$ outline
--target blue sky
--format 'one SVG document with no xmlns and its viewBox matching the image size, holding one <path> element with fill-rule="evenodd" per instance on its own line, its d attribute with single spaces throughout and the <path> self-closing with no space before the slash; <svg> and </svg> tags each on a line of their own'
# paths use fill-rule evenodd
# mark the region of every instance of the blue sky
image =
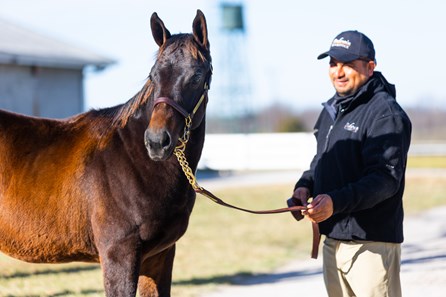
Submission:
<svg viewBox="0 0 446 297">
<path fill-rule="evenodd" d="M 385 0 L 365 1 L 300 1 L 278 0 L 273 1 L 251 0 L 241 1 L 229 0 L 225 2 L 244 4 L 245 11 L 246 35 L 238 48 L 244 58 L 243 71 L 250 79 L 251 98 L 245 102 L 252 110 L 274 103 L 284 103 L 296 110 L 320 107 L 320 103 L 333 95 L 333 89 L 328 78 L 328 60 L 316 60 L 317 54 L 327 50 L 333 38 L 341 31 L 355 29 L 365 33 L 373 40 L 377 52 L 378 70 L 383 72 L 387 79 L 397 87 L 397 100 L 404 106 L 416 106 L 445 107 L 446 99 L 445 76 L 446 60 L 443 56 L 446 51 L 446 1 Z M 101 73 L 87 72 L 85 82 L 85 96 L 87 108 L 105 107 L 125 102 L 141 88 L 153 63 L 157 48 L 150 31 L 150 16 L 155 10 L 172 33 L 189 33 L 197 7 L 204 12 L 208 21 L 209 35 L 214 63 L 214 75 L 209 104 L 210 112 L 216 113 L 229 104 L 233 104 L 235 99 L 222 96 L 223 88 L 221 82 L 225 70 L 222 58 L 227 51 L 223 46 L 219 6 L 222 1 L 216 0 L 144 0 L 119 1 L 107 0 L 40 0 L 36 1 L 18 0 L 0 0 L 0 17 L 64 41 L 89 49 L 119 62 Z"/>
</svg>

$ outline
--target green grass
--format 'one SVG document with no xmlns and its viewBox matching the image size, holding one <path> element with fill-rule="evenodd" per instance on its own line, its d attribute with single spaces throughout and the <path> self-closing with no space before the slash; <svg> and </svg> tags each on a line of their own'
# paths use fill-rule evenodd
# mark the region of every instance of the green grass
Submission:
<svg viewBox="0 0 446 297">
<path fill-rule="evenodd" d="M 270 271 L 292 259 L 309 257 L 311 246 L 311 224 L 307 221 L 296 222 L 290 214 L 262 215 L 247 214 L 219 206 L 199 195 L 186 235 L 178 243 L 174 270 L 172 296 L 190 297 L 195 296 L 204 291 L 210 290 L 221 284 L 234 283 L 244 277 Z M 54 265 L 30 264 L 22 262 L 0 255 L 0 297 L 13 296 L 103 296 L 103 289 L 100 267 L 96 265 L 78 263 Z M 446 176 L 429 176 L 407 175 L 404 201 L 406 213 L 413 214 L 440 205 L 446 205 Z M 266 209 L 283 207 L 292 190 L 293 184 L 230 189 L 215 191 L 217 195 L 234 204 L 254 209 Z M 417 157 L 416 163 L 412 157 L 409 161 L 409 168 L 421 168 L 426 167 Z M 441 164 L 446 158 L 424 158 L 424 164 Z"/>
<path fill-rule="evenodd" d="M 197 291 L 211 288 L 217 284 L 230 283 L 237 279 L 250 275 L 269 271 L 294 257 L 309 257 L 310 250 L 311 226 L 309 222 L 296 222 L 290 214 L 266 215 L 256 215 L 240 212 L 219 206 L 203 197 L 199 197 L 191 219 L 190 226 L 187 233 L 178 243 L 176 263 L 174 270 L 174 296 L 185 296 L 185 290 Z M 236 189 L 215 192 L 217 195 L 234 204 L 253 209 L 268 209 L 284 207 L 286 198 L 291 195 L 292 185 L 281 185 L 277 186 Z"/>
<path fill-rule="evenodd" d="M 104 296 L 100 269 L 99 265 L 86 264 L 82 263 L 60 264 L 31 264 L 19 261 L 0 254 L 0 296 L 5 297 L 9 296 L 13 297 L 24 296 L 87 296 L 91 297 L 98 296 Z"/>
<path fill-rule="evenodd" d="M 419 177 L 412 177 L 406 178 L 406 187 L 403 201 L 406 214 L 413 214 L 435 207 L 435 206 L 446 205 L 446 177 L 442 176 L 425 178 L 427 177 L 417 176 Z"/>
<path fill-rule="evenodd" d="M 446 156 L 410 156 L 408 160 L 408 167 L 411 168 L 446 168 Z"/>
</svg>

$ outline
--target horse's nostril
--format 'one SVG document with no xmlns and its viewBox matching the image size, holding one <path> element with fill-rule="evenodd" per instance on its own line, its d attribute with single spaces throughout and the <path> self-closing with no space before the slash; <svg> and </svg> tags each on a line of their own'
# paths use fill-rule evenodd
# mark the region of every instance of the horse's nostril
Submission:
<svg viewBox="0 0 446 297">
<path fill-rule="evenodd" d="M 146 130 L 144 137 L 145 144 L 148 149 L 155 150 L 164 150 L 169 148 L 171 144 L 171 139 L 170 135 L 167 131 L 163 131 L 159 133 L 153 133 L 148 130 Z"/>
<path fill-rule="evenodd" d="M 151 136 L 149 131 L 147 129 L 144 134 L 144 141 L 145 145 L 147 148 L 151 148 L 152 146 Z"/>
<path fill-rule="evenodd" d="M 163 134 L 162 139 L 162 148 L 166 148 L 170 146 L 171 142 L 171 139 L 169 134 L 166 130 Z"/>
</svg>

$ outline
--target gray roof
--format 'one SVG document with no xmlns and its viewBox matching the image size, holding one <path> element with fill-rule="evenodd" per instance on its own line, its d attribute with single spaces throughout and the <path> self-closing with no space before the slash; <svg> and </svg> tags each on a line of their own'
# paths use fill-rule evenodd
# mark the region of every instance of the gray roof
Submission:
<svg viewBox="0 0 446 297">
<path fill-rule="evenodd" d="M 33 66 L 52 67 L 81 69 L 86 66 L 94 66 L 98 69 L 102 69 L 116 61 L 102 56 L 95 53 L 45 36 L 0 19 L 0 64 L 32 65 Z"/>
</svg>

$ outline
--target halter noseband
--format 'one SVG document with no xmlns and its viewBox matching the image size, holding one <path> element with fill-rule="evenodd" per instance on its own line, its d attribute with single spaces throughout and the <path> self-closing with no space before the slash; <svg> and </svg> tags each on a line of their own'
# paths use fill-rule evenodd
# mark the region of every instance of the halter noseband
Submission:
<svg viewBox="0 0 446 297">
<path fill-rule="evenodd" d="M 191 113 L 187 112 L 184 107 L 183 107 L 175 101 L 168 97 L 161 97 L 157 98 L 154 102 L 154 108 L 157 104 L 161 103 L 164 103 L 170 106 L 180 113 L 185 118 L 189 118 L 191 121 L 198 110 L 207 94 L 207 92 L 209 88 L 207 81 L 204 86 L 204 90 L 200 98 Z"/>
<path fill-rule="evenodd" d="M 175 109 L 178 112 L 185 118 L 186 122 L 186 125 L 189 121 L 190 125 L 191 125 L 193 117 L 203 102 L 207 95 L 207 91 L 209 90 L 209 85 L 210 79 L 212 75 L 213 70 L 211 64 L 210 70 L 206 79 L 203 89 L 204 89 L 202 94 L 200 98 L 193 109 L 190 113 L 182 106 L 175 101 L 168 97 L 161 97 L 157 98 L 154 102 L 154 108 L 157 104 L 164 103 Z"/>
</svg>

